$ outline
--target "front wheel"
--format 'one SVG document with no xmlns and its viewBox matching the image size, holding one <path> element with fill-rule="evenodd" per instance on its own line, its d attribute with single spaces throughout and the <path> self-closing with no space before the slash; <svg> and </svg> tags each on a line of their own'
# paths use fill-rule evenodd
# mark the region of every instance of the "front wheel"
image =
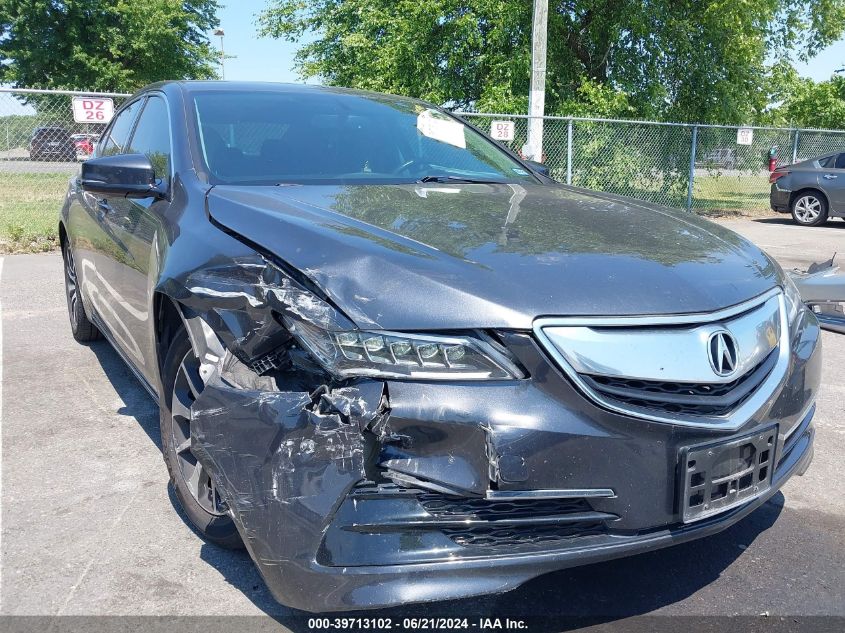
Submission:
<svg viewBox="0 0 845 633">
<path fill-rule="evenodd" d="M 828 208 L 827 201 L 821 196 L 813 192 L 808 192 L 799 195 L 793 200 L 791 210 L 794 221 L 800 225 L 807 226 L 816 226 L 826 222 L 828 215 Z"/>
<path fill-rule="evenodd" d="M 78 342 L 91 342 L 101 338 L 101 334 L 97 328 L 87 317 L 81 299 L 78 279 L 73 254 L 67 240 L 62 249 L 64 264 L 64 278 L 69 319 L 73 337 Z"/>
<path fill-rule="evenodd" d="M 162 371 L 162 381 L 164 397 L 160 408 L 160 421 L 163 454 L 178 501 L 193 526 L 207 540 L 223 547 L 233 549 L 243 547 L 242 541 L 211 477 L 194 455 L 191 448 L 192 405 L 202 392 L 204 385 L 199 374 L 199 362 L 194 353 L 185 329 L 180 327 L 167 354 Z"/>
</svg>

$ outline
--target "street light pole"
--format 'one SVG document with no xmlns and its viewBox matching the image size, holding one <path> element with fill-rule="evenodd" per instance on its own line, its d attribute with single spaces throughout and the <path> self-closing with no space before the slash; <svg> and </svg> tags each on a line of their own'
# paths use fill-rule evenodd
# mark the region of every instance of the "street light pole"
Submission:
<svg viewBox="0 0 845 633">
<path fill-rule="evenodd" d="M 531 160 L 542 161 L 543 130 L 543 121 L 545 101 L 545 84 L 547 45 L 548 0 L 534 0 L 533 7 L 531 82 L 529 97 L 529 119 L 526 157 Z"/>
<path fill-rule="evenodd" d="M 224 44 L 223 42 L 225 33 L 223 29 L 216 29 L 213 34 L 220 37 L 220 53 L 221 75 L 221 79 L 225 81 L 225 59 Z"/>
</svg>

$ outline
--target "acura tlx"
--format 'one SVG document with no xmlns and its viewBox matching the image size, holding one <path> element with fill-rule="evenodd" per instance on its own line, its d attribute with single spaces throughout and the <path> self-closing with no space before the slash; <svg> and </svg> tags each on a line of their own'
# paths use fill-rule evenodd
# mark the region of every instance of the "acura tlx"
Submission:
<svg viewBox="0 0 845 633">
<path fill-rule="evenodd" d="M 59 226 L 71 328 L 77 341 L 107 338 L 160 406 L 162 450 L 176 495 L 192 525 L 211 543 L 248 549 L 273 595 L 288 606 L 314 611 L 380 607 L 505 591 L 546 572 L 665 547 L 722 531 L 767 502 L 792 475 L 803 474 L 812 459 L 814 405 L 820 380 L 820 326 L 778 264 L 747 240 L 691 214 L 557 183 L 544 165 L 525 161 L 454 115 L 415 99 L 325 87 L 225 82 L 169 82 L 150 85 L 125 101 L 67 191 Z"/>
</svg>

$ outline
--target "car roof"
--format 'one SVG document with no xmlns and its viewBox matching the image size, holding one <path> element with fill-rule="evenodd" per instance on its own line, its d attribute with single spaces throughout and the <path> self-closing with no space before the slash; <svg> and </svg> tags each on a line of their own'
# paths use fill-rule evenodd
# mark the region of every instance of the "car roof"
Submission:
<svg viewBox="0 0 845 633">
<path fill-rule="evenodd" d="M 165 92 L 176 89 L 187 95 L 203 92 L 258 92 L 296 94 L 313 94 L 318 93 L 367 97 L 383 97 L 388 96 L 411 102 L 420 102 L 420 100 L 405 96 L 340 87 L 291 83 L 247 81 L 193 80 L 171 80 L 150 84 L 138 91 L 134 97 L 148 91 L 157 90 Z"/>
</svg>

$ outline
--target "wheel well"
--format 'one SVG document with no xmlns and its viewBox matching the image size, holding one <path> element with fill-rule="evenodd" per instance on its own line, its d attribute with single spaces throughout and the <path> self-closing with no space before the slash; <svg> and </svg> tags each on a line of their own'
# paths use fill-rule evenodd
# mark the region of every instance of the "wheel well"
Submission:
<svg viewBox="0 0 845 633">
<path fill-rule="evenodd" d="M 181 313 L 172 298 L 160 293 L 154 293 L 153 312 L 155 316 L 155 337 L 158 369 L 160 373 L 163 361 L 176 333 L 183 324 Z"/>
<path fill-rule="evenodd" d="M 812 192 L 825 202 L 825 205 L 829 208 L 830 207 L 829 202 L 826 196 L 823 192 L 818 189 L 811 187 L 807 187 L 796 191 L 791 194 L 789 203 L 790 205 L 790 210 L 795 200 L 801 195 Z"/>
<path fill-rule="evenodd" d="M 67 233 L 64 224 L 61 220 L 59 223 L 58 232 L 60 247 L 63 250 L 67 241 Z"/>
</svg>

